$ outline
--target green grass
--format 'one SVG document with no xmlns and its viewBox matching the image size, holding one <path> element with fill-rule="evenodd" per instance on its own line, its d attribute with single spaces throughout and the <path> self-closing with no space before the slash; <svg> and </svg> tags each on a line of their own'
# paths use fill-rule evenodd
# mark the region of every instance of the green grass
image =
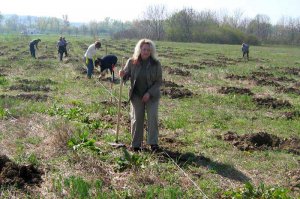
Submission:
<svg viewBox="0 0 300 199">
<path fill-rule="evenodd" d="M 299 197 L 299 192 L 290 189 L 288 173 L 299 168 L 299 156 L 285 151 L 274 150 L 262 151 L 240 151 L 218 137 L 229 131 L 242 135 L 248 133 L 268 132 L 281 138 L 299 137 L 300 127 L 299 117 L 289 120 L 282 116 L 286 111 L 300 111 L 299 95 L 279 92 L 272 86 L 259 86 L 252 80 L 230 80 L 225 77 L 230 74 L 250 77 L 253 72 L 265 72 L 280 77 L 293 78 L 295 82 L 279 82 L 286 87 L 292 87 L 300 83 L 300 75 L 286 73 L 286 68 L 299 68 L 299 48 L 284 46 L 251 46 L 249 63 L 241 61 L 240 45 L 228 45 L 166 42 L 156 41 L 158 53 L 162 65 L 190 71 L 190 76 L 171 75 L 164 69 L 162 77 L 194 92 L 192 97 L 177 99 L 162 96 L 159 109 L 160 135 L 160 145 L 169 151 L 183 155 L 189 155 L 190 159 L 181 161 L 179 156 L 174 158 L 189 178 L 167 157 L 146 151 L 136 154 L 111 147 L 109 143 L 115 141 L 115 133 L 118 109 L 115 98 L 118 98 L 119 85 L 114 83 L 112 91 L 107 81 L 98 82 L 97 74 L 89 81 L 82 72 L 84 65 L 82 57 L 88 46 L 94 42 L 94 38 L 66 36 L 70 43 L 69 56 L 59 63 L 55 47 L 59 35 L 40 36 L 41 40 L 37 54 L 38 59 L 32 59 L 28 51 L 28 42 L 35 37 L 21 37 L 17 35 L 0 35 L 1 44 L 0 51 L 6 53 L 0 57 L 0 96 L 6 96 L 0 98 L 0 150 L 19 164 L 33 164 L 48 171 L 41 189 L 32 188 L 26 192 L 13 187 L 1 187 L 1 197 L 37 198 L 41 197 L 74 198 L 202 198 L 203 194 L 190 180 L 191 178 L 208 198 L 225 197 L 225 192 L 231 197 L 239 195 L 244 189 L 258 191 L 261 183 L 265 186 L 263 191 L 277 190 L 291 190 L 288 194 L 295 198 Z M 131 57 L 136 40 L 113 40 L 105 38 L 102 49 L 98 52 L 98 56 L 105 55 L 105 45 L 108 45 L 108 53 L 117 54 L 120 64 L 123 56 Z M 275 109 L 256 106 L 253 98 L 268 96 L 289 101 L 293 106 L 289 108 Z M 129 105 L 121 109 L 121 120 L 119 140 L 129 146 L 131 141 L 129 115 Z M 230 87 L 249 88 L 255 96 L 235 94 L 222 94 L 217 91 L 223 86 Z M 123 88 L 122 101 L 127 101 L 128 83 Z M 17 98 L 20 94 L 34 96 L 30 99 Z M 46 95 L 47 99 L 38 101 L 33 97 Z M 110 91 L 114 94 L 113 104 L 104 104 L 111 99 Z M 188 68 L 194 65 L 203 67 L 199 69 Z M 212 65 L 203 64 L 209 61 Z M 20 89 L 10 89 L 16 86 Z M 252 185 L 246 184 L 249 180 Z"/>
</svg>

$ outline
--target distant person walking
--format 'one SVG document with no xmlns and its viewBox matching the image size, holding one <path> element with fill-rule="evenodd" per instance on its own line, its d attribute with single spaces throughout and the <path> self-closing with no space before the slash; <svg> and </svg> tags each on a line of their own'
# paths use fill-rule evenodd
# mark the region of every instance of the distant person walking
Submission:
<svg viewBox="0 0 300 199">
<path fill-rule="evenodd" d="M 38 43 L 42 40 L 40 39 L 37 39 L 33 40 L 29 43 L 30 51 L 32 57 L 36 58 L 36 55 L 35 50 L 38 49 Z"/>
<path fill-rule="evenodd" d="M 242 43 L 242 50 L 244 60 L 245 58 L 245 54 L 247 57 L 248 62 L 249 60 L 249 44 L 246 43 Z"/>
<path fill-rule="evenodd" d="M 159 130 L 158 127 L 158 110 L 160 95 L 160 87 L 162 83 L 162 69 L 161 64 L 157 58 L 155 45 L 154 42 L 148 39 L 141 39 L 136 45 L 132 58 L 129 58 L 123 70 L 119 70 L 119 75 L 125 81 L 129 79 L 131 83 L 129 92 L 130 104 L 131 126 L 132 142 L 131 144 L 134 151 L 140 151 L 143 139 L 144 131 L 144 125 L 145 113 L 147 113 L 147 131 L 147 142 L 150 146 L 152 151 L 155 152 L 159 150 L 158 139 Z"/>
<path fill-rule="evenodd" d="M 59 56 L 60 61 L 62 61 L 63 55 L 65 53 L 66 49 L 66 44 L 62 37 L 60 37 L 58 43 L 57 41 L 57 45 Z"/>
<path fill-rule="evenodd" d="M 84 56 L 85 58 L 87 69 L 87 77 L 90 79 L 93 73 L 94 67 L 94 63 L 96 59 L 96 50 L 101 48 L 101 43 L 100 41 L 96 41 L 96 42 L 90 45 L 87 50 Z"/>
</svg>

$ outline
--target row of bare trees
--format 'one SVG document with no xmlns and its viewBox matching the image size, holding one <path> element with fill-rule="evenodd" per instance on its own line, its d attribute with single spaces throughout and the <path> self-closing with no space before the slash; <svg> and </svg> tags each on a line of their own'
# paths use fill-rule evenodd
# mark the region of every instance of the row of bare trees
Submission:
<svg viewBox="0 0 300 199">
<path fill-rule="evenodd" d="M 283 17 L 278 21 L 276 25 L 272 25 L 270 18 L 266 15 L 258 14 L 252 19 L 243 16 L 243 12 L 240 10 L 236 10 L 232 16 L 228 15 L 226 12 L 218 13 L 214 11 L 207 10 L 198 12 L 198 11 L 192 9 L 186 8 L 168 15 L 164 6 L 158 5 L 154 5 L 147 8 L 143 18 L 134 22 L 130 29 L 125 30 L 114 35 L 117 37 L 124 36 L 128 38 L 141 37 L 148 37 L 157 40 L 165 40 L 189 42 L 225 43 L 235 44 L 244 41 L 254 44 L 267 43 L 300 45 L 300 17 L 295 19 L 288 17 Z"/>
<path fill-rule="evenodd" d="M 278 21 L 276 25 L 272 25 L 270 18 L 266 15 L 259 14 L 252 19 L 243 16 L 242 10 L 236 10 L 231 16 L 225 11 L 219 13 L 210 10 L 198 11 L 190 8 L 186 8 L 169 14 L 164 5 L 153 5 L 146 8 L 141 19 L 128 22 L 123 22 L 106 17 L 103 21 L 92 21 L 88 23 L 74 24 L 70 23 L 68 15 L 63 15 L 62 19 L 50 17 L 35 17 L 29 16 L 25 17 L 21 17 L 14 15 L 5 18 L 0 14 L 0 32 L 20 32 L 28 30 L 36 29 L 42 33 L 72 34 L 75 35 L 95 35 L 106 34 L 118 38 L 138 38 L 145 37 L 157 40 L 166 40 L 182 42 L 230 43 L 237 44 L 246 41 L 252 44 L 268 43 L 300 45 L 300 18 L 283 17 Z"/>
</svg>

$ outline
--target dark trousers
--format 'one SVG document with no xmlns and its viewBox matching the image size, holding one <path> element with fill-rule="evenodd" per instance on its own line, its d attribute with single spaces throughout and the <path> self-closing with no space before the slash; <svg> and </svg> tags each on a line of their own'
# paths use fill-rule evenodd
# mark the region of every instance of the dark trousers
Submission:
<svg viewBox="0 0 300 199">
<path fill-rule="evenodd" d="M 32 57 L 36 58 L 35 53 L 35 49 L 33 45 L 30 45 L 30 52 Z"/>
<path fill-rule="evenodd" d="M 59 46 L 58 52 L 59 54 L 60 61 L 62 61 L 63 55 L 65 51 L 65 47 L 63 46 Z"/>
<path fill-rule="evenodd" d="M 248 61 L 249 59 L 249 51 L 243 51 L 243 58 L 244 58 L 246 54 Z"/>
<path fill-rule="evenodd" d="M 68 55 L 67 48 L 68 47 L 64 46 L 64 51 L 65 49 L 64 54 L 65 52 L 65 57 L 69 56 Z"/>
</svg>

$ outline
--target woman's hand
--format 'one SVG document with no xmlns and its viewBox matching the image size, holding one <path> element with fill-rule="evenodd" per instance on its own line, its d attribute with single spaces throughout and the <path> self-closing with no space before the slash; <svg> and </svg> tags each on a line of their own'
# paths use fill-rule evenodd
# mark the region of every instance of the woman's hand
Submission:
<svg viewBox="0 0 300 199">
<path fill-rule="evenodd" d="M 143 103 L 147 103 L 148 102 L 150 98 L 150 94 L 149 93 L 145 93 L 142 99 L 142 100 Z"/>
<path fill-rule="evenodd" d="M 125 71 L 123 70 L 119 70 L 119 75 L 122 79 L 125 74 Z"/>
</svg>

